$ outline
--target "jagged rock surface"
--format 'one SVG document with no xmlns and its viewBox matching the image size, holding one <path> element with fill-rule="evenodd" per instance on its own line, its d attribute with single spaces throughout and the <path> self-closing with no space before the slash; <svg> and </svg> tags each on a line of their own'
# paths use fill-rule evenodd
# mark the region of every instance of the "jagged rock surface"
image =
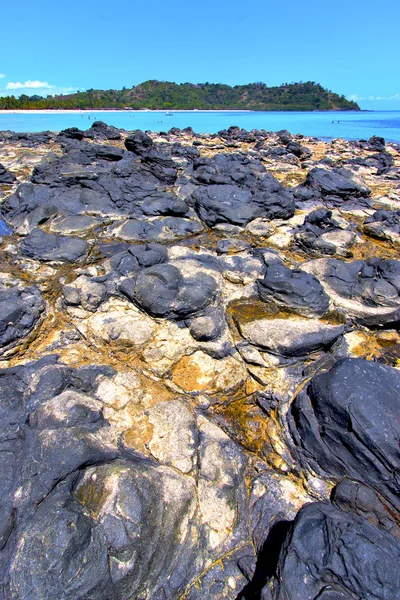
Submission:
<svg viewBox="0 0 400 600">
<path fill-rule="evenodd" d="M 73 127 L 57 134 L 0 132 L 0 310 L 0 600 L 275 600 L 331 598 L 390 600 L 399 596 L 400 529 L 398 476 L 400 359 L 398 230 L 400 147 L 373 136 L 369 141 L 328 143 L 286 132 L 245 131 L 234 126 L 214 136 L 173 128 L 166 134 L 127 132 L 96 121 L 87 132 Z"/>
</svg>

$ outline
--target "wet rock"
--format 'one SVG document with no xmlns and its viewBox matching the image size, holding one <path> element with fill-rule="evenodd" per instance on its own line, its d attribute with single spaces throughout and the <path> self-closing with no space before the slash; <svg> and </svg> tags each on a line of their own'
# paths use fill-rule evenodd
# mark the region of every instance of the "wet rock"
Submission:
<svg viewBox="0 0 400 600">
<path fill-rule="evenodd" d="M 218 295 L 217 283 L 214 278 L 203 273 L 199 273 L 191 277 L 183 277 L 178 269 L 172 265 L 164 264 L 143 269 L 135 279 L 127 279 L 120 284 L 120 289 L 127 297 L 153 316 L 173 318 L 184 318 L 206 308 Z"/>
<path fill-rule="evenodd" d="M 60 235 L 46 234 L 39 229 L 33 229 L 31 233 L 20 243 L 20 251 L 22 255 L 42 261 L 52 261 L 73 262 L 81 260 L 88 255 L 89 248 L 89 244 L 80 238 L 65 237 Z"/>
<path fill-rule="evenodd" d="M 301 461 L 319 473 L 339 479 L 345 476 L 364 482 L 376 490 L 398 509 L 399 505 L 399 484 L 396 475 L 399 465 L 398 447 L 400 436 L 400 431 L 396 417 L 399 402 L 400 374 L 396 369 L 361 359 L 344 359 L 337 362 L 330 371 L 314 377 L 305 390 L 300 393 L 292 405 L 290 413 L 290 425 Z"/>
<path fill-rule="evenodd" d="M 11 349 L 21 340 L 27 336 L 38 324 L 45 309 L 45 304 L 38 290 L 35 286 L 26 286 L 20 281 L 3 277 L 0 280 L 0 356 L 4 356 Z"/>
<path fill-rule="evenodd" d="M 329 303 L 329 299 L 322 286 L 316 277 L 299 269 L 290 269 L 279 263 L 268 266 L 264 279 L 257 281 L 259 297 L 266 302 L 273 302 L 283 308 L 289 308 L 294 311 L 303 316 L 321 316 L 328 311 Z"/>
</svg>

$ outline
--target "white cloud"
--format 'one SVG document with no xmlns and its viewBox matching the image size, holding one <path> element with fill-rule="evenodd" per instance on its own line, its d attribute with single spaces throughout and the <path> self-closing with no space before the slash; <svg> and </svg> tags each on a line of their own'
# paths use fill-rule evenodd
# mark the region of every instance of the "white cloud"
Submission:
<svg viewBox="0 0 400 600">
<path fill-rule="evenodd" d="M 23 83 L 19 82 L 8 82 L 5 89 L 7 90 L 26 89 L 50 89 L 54 87 L 46 82 L 42 82 L 38 80 L 28 80 Z"/>
<path fill-rule="evenodd" d="M 52 95 L 50 96 L 73 93 L 77 91 L 77 87 L 52 85 L 45 81 L 44 82 L 37 80 L 28 80 L 22 83 L 20 82 L 8 82 L 4 88 L 0 88 L 0 97 L 5 97 L 13 95 L 18 96 L 25 94 L 29 96 L 36 95 L 43 96 Z"/>
<path fill-rule="evenodd" d="M 5 74 L 0 73 L 0 79 L 3 78 L 7 77 L 6 76 Z"/>
<path fill-rule="evenodd" d="M 390 96 L 360 96 L 356 94 L 352 94 L 348 96 L 348 100 L 357 102 L 358 101 L 362 101 L 366 100 L 371 101 L 379 101 L 396 100 L 400 100 L 400 92 L 399 94 L 395 94 Z"/>
</svg>

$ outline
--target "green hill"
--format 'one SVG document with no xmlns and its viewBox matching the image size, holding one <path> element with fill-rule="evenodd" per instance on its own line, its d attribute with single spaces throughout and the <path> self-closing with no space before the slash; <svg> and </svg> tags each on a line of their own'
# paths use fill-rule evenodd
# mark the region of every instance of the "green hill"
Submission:
<svg viewBox="0 0 400 600">
<path fill-rule="evenodd" d="M 233 109 L 270 111 L 275 110 L 300 111 L 325 110 L 360 110 L 358 105 L 314 82 L 283 84 L 279 86 L 269 87 L 263 83 L 256 83 L 231 87 L 224 84 L 194 84 L 190 83 L 178 84 L 154 80 L 150 80 L 129 89 L 115 90 L 89 90 L 72 94 L 46 97 L 21 95 L 18 99 L 13 96 L 0 98 L 0 109 L 90 109 L 119 108 L 176 110 L 181 109 L 218 109 L 223 110 Z"/>
</svg>

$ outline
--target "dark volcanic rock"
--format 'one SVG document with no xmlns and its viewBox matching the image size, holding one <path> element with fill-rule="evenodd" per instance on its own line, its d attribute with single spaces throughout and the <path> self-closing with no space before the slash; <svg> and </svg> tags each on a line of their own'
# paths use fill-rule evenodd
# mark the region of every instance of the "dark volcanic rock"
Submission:
<svg viewBox="0 0 400 600">
<path fill-rule="evenodd" d="M 299 228 L 299 232 L 295 234 L 295 240 L 298 245 L 307 252 L 322 254 L 345 256 L 351 256 L 350 247 L 356 242 L 356 234 L 352 231 L 342 228 L 332 217 L 332 211 L 325 209 L 317 209 L 306 216 L 304 224 Z"/>
<path fill-rule="evenodd" d="M 117 271 L 121 275 L 128 275 L 136 272 L 143 268 L 149 267 L 166 262 L 168 258 L 168 254 L 166 248 L 160 245 L 150 243 L 145 245 L 136 245 L 132 246 L 126 251 L 114 255 L 110 260 L 110 264 L 111 268 Z"/>
<path fill-rule="evenodd" d="M 76 238 L 50 234 L 46 234 L 39 229 L 33 229 L 31 233 L 20 243 L 20 251 L 22 255 L 42 261 L 60 261 L 73 262 L 81 260 L 88 254 L 89 248 L 89 244 L 80 238 Z"/>
<path fill-rule="evenodd" d="M 400 572 L 392 567 L 400 562 L 400 543 L 392 535 L 376 527 L 361 517 L 351 512 L 340 510 L 327 501 L 304 506 L 299 512 L 289 532 L 280 554 L 277 569 L 277 576 L 272 594 L 269 584 L 264 590 L 263 598 L 278 600 L 351 600 L 368 598 L 375 600 L 387 600 L 398 598 L 400 594 Z"/>
<path fill-rule="evenodd" d="M 38 290 L 35 286 L 25 286 L 20 282 L 16 280 L 12 280 L 8 282 L 5 280 L 0 280 L 0 356 L 1 356 L 32 331 L 39 320 L 45 308 L 45 304 Z"/>
<path fill-rule="evenodd" d="M 89 129 L 84 132 L 84 137 L 89 139 L 112 140 L 120 140 L 122 136 L 120 130 L 101 121 L 95 121 Z"/>
<path fill-rule="evenodd" d="M 14 174 L 9 171 L 0 163 L 0 184 L 11 184 L 15 182 L 16 178 Z"/>
<path fill-rule="evenodd" d="M 28 147 L 37 147 L 51 142 L 55 139 L 55 134 L 49 131 L 44 131 L 42 132 L 36 132 L 32 133 L 26 132 L 13 133 L 9 141 L 14 142 L 22 142 L 23 146 Z"/>
<path fill-rule="evenodd" d="M 286 150 L 290 153 L 303 160 L 306 160 L 310 158 L 312 154 L 310 150 L 307 148 L 303 146 L 298 142 L 290 141 L 286 146 Z"/>
<path fill-rule="evenodd" d="M 152 220 L 142 219 L 129 219 L 121 223 L 117 223 L 111 226 L 108 231 L 110 235 L 128 241 L 138 241 L 142 242 L 151 241 L 165 241 L 187 237 L 202 231 L 203 227 L 199 221 L 195 220 L 178 217 L 160 217 Z"/>
<path fill-rule="evenodd" d="M 139 155 L 142 155 L 147 153 L 153 145 L 153 142 L 151 138 L 141 130 L 134 130 L 125 140 L 125 146 L 127 150 L 135 153 Z"/>
<path fill-rule="evenodd" d="M 320 168 L 314 168 L 308 174 L 305 182 L 303 186 L 299 186 L 295 192 L 295 196 L 300 198 L 304 187 L 318 196 L 326 197 L 333 196 L 345 199 L 351 197 L 366 197 L 370 195 L 371 191 L 361 178 L 355 175 L 351 171 L 341 168 L 337 168 L 332 170 L 328 170 Z"/>
<path fill-rule="evenodd" d="M 58 138 L 59 139 L 65 139 L 82 140 L 84 136 L 84 131 L 83 131 L 76 127 L 73 127 L 60 131 Z"/>
<path fill-rule="evenodd" d="M 386 239 L 396 243 L 400 242 L 400 211 L 377 210 L 371 217 L 365 219 L 363 229 L 365 233 L 379 239 Z"/>
<path fill-rule="evenodd" d="M 334 259 L 318 259 L 307 264 L 307 270 L 311 272 L 320 280 L 328 294 L 336 305 L 363 324 L 373 327 L 395 323 L 400 320 L 400 261 L 373 258 L 366 261 L 345 262 Z"/>
<path fill-rule="evenodd" d="M 201 158 L 194 163 L 193 168 L 193 177 L 197 183 L 209 185 L 215 184 L 236 185 L 243 185 L 247 187 L 254 187 L 257 183 L 259 179 L 265 172 L 265 168 L 260 161 L 248 158 L 241 155 L 231 154 L 219 154 L 212 158 Z"/>
<path fill-rule="evenodd" d="M 253 192 L 246 188 L 240 188 L 235 185 L 211 185 L 194 191 L 192 195 L 196 209 L 201 219 L 211 226 L 221 223 L 231 223 L 242 226 L 259 217 L 287 219 L 294 215 L 294 203 L 292 194 L 280 185 L 273 177 L 268 175 L 264 177 Z"/>
<path fill-rule="evenodd" d="M 290 269 L 279 263 L 269 266 L 263 280 L 257 280 L 258 292 L 261 299 L 267 302 L 273 302 L 283 308 L 289 308 L 301 315 L 306 316 L 321 316 L 328 311 L 329 303 L 329 299 L 318 280 L 314 276 L 299 269 Z"/>
<path fill-rule="evenodd" d="M 207 307 L 217 297 L 217 283 L 213 277 L 201 273 L 189 278 L 184 278 L 177 268 L 168 264 L 163 264 L 144 269 L 137 275 L 136 279 L 127 279 L 120 284 L 120 290 L 130 299 L 153 316 L 173 318 L 184 318 Z"/>
<path fill-rule="evenodd" d="M 303 389 L 292 404 L 289 419 L 291 431 L 295 441 L 299 457 L 303 465 L 309 465 L 313 470 L 326 476 L 340 479 L 345 476 L 362 481 L 374 488 L 394 506 L 398 509 L 400 505 L 399 497 L 400 487 L 398 472 L 400 465 L 399 447 L 400 429 L 398 417 L 400 405 L 400 374 L 398 370 L 361 359 L 342 359 L 328 372 L 315 376 L 304 391 Z"/>
<path fill-rule="evenodd" d="M 380 151 L 384 151 L 386 145 L 385 140 L 383 137 L 373 136 L 369 139 L 368 143 L 369 147 L 373 150 L 380 152 Z"/>
</svg>

